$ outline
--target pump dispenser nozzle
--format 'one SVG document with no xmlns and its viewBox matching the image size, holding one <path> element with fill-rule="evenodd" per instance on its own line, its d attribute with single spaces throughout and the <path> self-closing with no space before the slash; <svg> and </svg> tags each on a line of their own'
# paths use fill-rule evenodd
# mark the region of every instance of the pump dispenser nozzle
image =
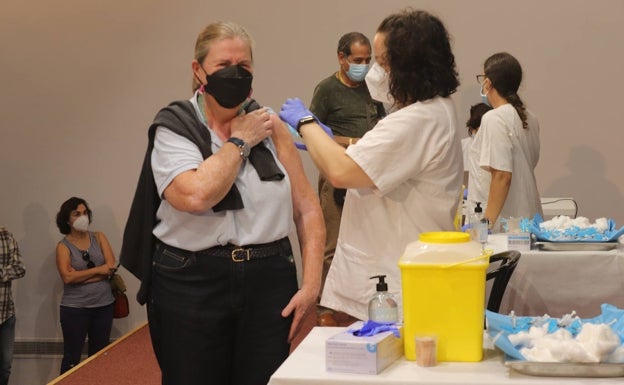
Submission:
<svg viewBox="0 0 624 385">
<path fill-rule="evenodd" d="M 370 277 L 370 279 L 375 279 L 375 278 L 379 279 L 379 281 L 376 285 L 376 290 L 379 292 L 384 291 L 388 291 L 388 286 L 385 280 L 386 275 L 378 275 Z"/>
</svg>

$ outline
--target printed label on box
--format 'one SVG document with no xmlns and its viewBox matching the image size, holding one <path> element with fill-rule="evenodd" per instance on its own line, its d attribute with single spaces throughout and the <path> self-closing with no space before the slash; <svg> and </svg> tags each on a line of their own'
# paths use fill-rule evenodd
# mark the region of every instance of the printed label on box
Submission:
<svg viewBox="0 0 624 385">
<path fill-rule="evenodd" d="M 520 233 L 507 233 L 508 242 L 508 246 L 509 250 L 513 250 L 526 251 L 530 250 L 531 242 L 530 233 L 526 232 Z"/>
</svg>

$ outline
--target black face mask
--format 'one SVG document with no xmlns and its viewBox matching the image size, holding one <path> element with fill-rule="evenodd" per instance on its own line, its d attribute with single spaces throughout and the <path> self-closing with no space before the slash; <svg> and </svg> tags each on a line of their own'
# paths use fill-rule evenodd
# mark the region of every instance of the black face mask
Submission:
<svg viewBox="0 0 624 385">
<path fill-rule="evenodd" d="M 203 87 L 205 92 L 211 95 L 215 98 L 219 105 L 225 108 L 234 108 L 241 104 L 250 94 L 253 75 L 246 69 L 239 65 L 233 65 L 221 69 L 206 76 L 206 80 L 207 84 Z"/>
</svg>

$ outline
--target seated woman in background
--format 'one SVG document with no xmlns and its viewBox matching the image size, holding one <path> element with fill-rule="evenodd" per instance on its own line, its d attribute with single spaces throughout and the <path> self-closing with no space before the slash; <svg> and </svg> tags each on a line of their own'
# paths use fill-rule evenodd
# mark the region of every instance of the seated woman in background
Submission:
<svg viewBox="0 0 624 385">
<path fill-rule="evenodd" d="M 60 373 L 62 374 L 79 363 L 85 339 L 88 333 L 88 356 L 92 355 L 108 345 L 112 327 L 114 298 L 112 294 L 109 278 L 115 271 L 115 258 L 111 247 L 105 235 L 101 232 L 92 232 L 87 229 L 92 220 L 92 213 L 84 199 L 72 197 L 62 204 L 56 218 L 57 227 L 65 236 L 56 246 L 56 264 L 64 286 L 60 307 L 60 320 L 63 334 L 64 350 Z"/>
<path fill-rule="evenodd" d="M 529 113 L 517 93 L 522 79 L 522 69 L 519 62 L 510 54 L 504 52 L 491 55 L 484 63 L 484 74 L 477 75 L 483 101 L 494 108 L 483 116 L 480 127 L 469 150 L 469 181 L 468 202 L 471 213 L 477 202 L 482 202 L 485 216 L 489 221 L 491 228 L 497 229 L 500 218 L 519 217 L 532 217 L 537 213 L 542 214 L 540 199 L 534 172 L 539 159 L 540 144 L 539 137 L 539 125 L 536 118 Z"/>
</svg>

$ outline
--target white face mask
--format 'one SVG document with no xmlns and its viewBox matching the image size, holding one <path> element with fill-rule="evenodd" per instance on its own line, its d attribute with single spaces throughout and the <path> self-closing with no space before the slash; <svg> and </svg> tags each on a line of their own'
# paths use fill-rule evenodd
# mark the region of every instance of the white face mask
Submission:
<svg viewBox="0 0 624 385">
<path fill-rule="evenodd" d="M 375 62 L 371 67 L 365 77 L 365 81 L 372 99 L 382 102 L 387 112 L 391 112 L 394 102 L 393 98 L 389 92 L 389 77 L 387 72 L 379 65 Z"/>
<path fill-rule="evenodd" d="M 88 216 L 84 215 L 82 215 L 75 220 L 73 224 L 74 229 L 78 230 L 79 231 L 87 231 L 88 229 L 89 224 L 89 220 Z"/>
</svg>

